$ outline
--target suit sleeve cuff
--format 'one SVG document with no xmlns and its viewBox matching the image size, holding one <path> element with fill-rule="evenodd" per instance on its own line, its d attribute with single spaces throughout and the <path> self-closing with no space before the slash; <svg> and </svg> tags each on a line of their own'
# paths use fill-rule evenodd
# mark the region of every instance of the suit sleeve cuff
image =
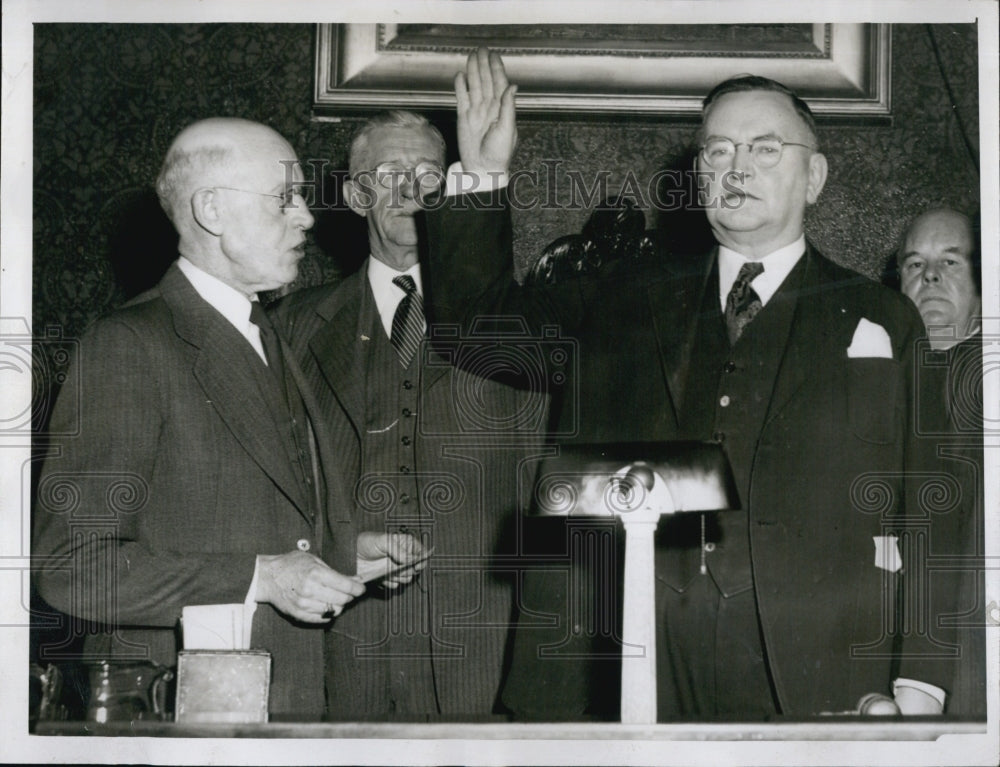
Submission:
<svg viewBox="0 0 1000 767">
<path fill-rule="evenodd" d="M 895 695 L 898 687 L 909 687 L 920 691 L 934 698 L 940 704 L 943 709 L 947 695 L 944 690 L 934 685 L 916 680 L 909 679 L 900 677 L 893 682 L 893 694 Z"/>
<path fill-rule="evenodd" d="M 449 166 L 446 177 L 445 196 L 452 196 L 487 192 L 491 192 L 507 187 L 509 180 L 509 174 L 505 171 L 491 171 L 484 175 L 465 171 L 460 161 Z"/>
</svg>

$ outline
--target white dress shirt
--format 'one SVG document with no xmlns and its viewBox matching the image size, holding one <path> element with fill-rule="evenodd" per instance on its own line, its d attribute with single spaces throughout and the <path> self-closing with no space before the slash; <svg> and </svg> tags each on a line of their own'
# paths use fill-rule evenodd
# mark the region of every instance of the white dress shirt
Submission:
<svg viewBox="0 0 1000 767">
<path fill-rule="evenodd" d="M 796 241 L 769 254 L 760 260 L 765 270 L 749 283 L 760 298 L 762 306 L 766 305 L 798 262 L 805 252 L 805 238 L 803 233 Z M 727 298 L 743 264 L 750 260 L 741 254 L 720 244 L 719 249 L 720 302 L 721 308 L 725 310 Z"/>
<path fill-rule="evenodd" d="M 267 362 L 257 325 L 250 321 L 251 301 L 246 296 L 216 277 L 209 274 L 181 255 L 178 260 L 178 267 L 201 297 L 221 314 L 252 346 L 262 361 Z"/>
<path fill-rule="evenodd" d="M 422 296 L 422 282 L 419 262 L 404 271 L 398 271 L 371 256 L 368 261 L 367 277 L 373 293 L 377 310 L 387 337 L 391 338 L 392 322 L 399 304 L 406 295 L 405 291 L 393 283 L 393 279 L 402 275 L 408 275 L 412 277 L 415 283 L 417 293 Z M 426 320 L 424 323 L 426 331 Z"/>
</svg>

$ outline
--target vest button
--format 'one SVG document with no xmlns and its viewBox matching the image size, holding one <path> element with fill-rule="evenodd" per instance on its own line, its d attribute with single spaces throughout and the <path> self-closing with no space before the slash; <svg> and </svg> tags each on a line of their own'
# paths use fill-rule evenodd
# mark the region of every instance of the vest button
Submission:
<svg viewBox="0 0 1000 767">
<path fill-rule="evenodd" d="M 302 551 L 308 551 L 312 548 L 309 540 L 305 539 L 299 539 L 296 544 L 297 548 Z"/>
<path fill-rule="evenodd" d="M 403 417 L 411 417 L 412 414 L 410 409 L 408 408 L 403 408 L 401 412 L 402 412 Z"/>
<path fill-rule="evenodd" d="M 401 443 L 405 446 L 409 446 L 411 443 L 411 438 L 408 436 L 404 435 L 401 439 Z"/>
<path fill-rule="evenodd" d="M 725 362 L 724 368 L 724 372 L 729 373 L 733 373 L 736 369 L 736 364 L 732 360 Z"/>
<path fill-rule="evenodd" d="M 725 433 L 720 431 L 713 433 L 712 437 L 714 441 L 721 443 L 725 441 Z"/>
<path fill-rule="evenodd" d="M 404 380 L 402 385 L 404 389 L 409 390 L 413 388 L 413 385 L 411 381 L 407 379 L 408 380 Z"/>
<path fill-rule="evenodd" d="M 720 398 L 719 403 L 721 407 L 728 407 L 731 401 L 729 395 L 724 395 Z"/>
<path fill-rule="evenodd" d="M 704 544 L 704 551 L 710 553 L 715 550 L 716 546 L 714 542 L 708 542 Z"/>
</svg>

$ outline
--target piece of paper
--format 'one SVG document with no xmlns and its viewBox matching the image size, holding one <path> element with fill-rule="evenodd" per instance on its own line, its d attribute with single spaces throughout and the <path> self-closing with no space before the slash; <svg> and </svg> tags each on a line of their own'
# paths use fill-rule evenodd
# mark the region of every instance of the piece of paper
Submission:
<svg viewBox="0 0 1000 767">
<path fill-rule="evenodd" d="M 897 536 L 892 535 L 885 536 L 874 536 L 873 539 L 875 546 L 875 566 L 893 573 L 898 572 L 902 567 L 902 561 L 899 549 Z"/>
<path fill-rule="evenodd" d="M 182 608 L 183 649 L 194 650 L 244 650 L 250 648 L 252 621 L 256 605 L 236 604 L 186 606 Z"/>
<path fill-rule="evenodd" d="M 388 578 L 428 560 L 434 549 L 430 548 L 420 557 L 398 565 L 388 556 L 375 560 L 359 560 L 357 574 L 364 584 L 379 579 Z"/>
</svg>

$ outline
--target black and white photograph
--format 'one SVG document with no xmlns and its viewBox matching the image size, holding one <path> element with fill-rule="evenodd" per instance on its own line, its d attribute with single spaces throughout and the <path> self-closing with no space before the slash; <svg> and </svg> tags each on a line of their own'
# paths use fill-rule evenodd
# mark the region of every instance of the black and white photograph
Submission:
<svg viewBox="0 0 1000 767">
<path fill-rule="evenodd" d="M 893 3 L 458 0 L 280 3 L 15 0 L 4 4 L 0 284 L 0 502 L 3 514 L 0 761 L 12 763 L 530 765 L 993 765 L 1000 761 L 1000 158 L 998 5 L 990 0 Z"/>
</svg>

